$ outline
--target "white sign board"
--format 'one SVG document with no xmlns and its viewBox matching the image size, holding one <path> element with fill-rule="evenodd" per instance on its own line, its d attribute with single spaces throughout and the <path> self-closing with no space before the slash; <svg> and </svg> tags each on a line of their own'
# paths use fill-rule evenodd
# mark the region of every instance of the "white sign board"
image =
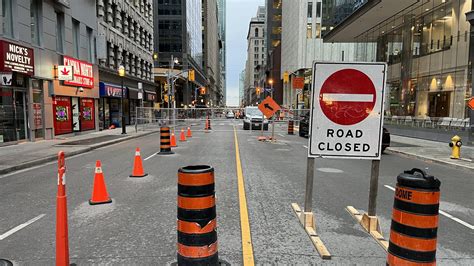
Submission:
<svg viewBox="0 0 474 266">
<path fill-rule="evenodd" d="M 342 63 L 314 62 L 311 111 L 308 157 L 380 160 L 383 125 L 383 106 L 387 67 L 385 63 Z"/>
<path fill-rule="evenodd" d="M 12 73 L 0 73 L 0 85 L 5 86 L 12 86 Z"/>
<path fill-rule="evenodd" d="M 59 65 L 58 68 L 58 79 L 64 81 L 70 81 L 74 80 L 74 75 L 73 66 L 67 65 Z"/>
</svg>

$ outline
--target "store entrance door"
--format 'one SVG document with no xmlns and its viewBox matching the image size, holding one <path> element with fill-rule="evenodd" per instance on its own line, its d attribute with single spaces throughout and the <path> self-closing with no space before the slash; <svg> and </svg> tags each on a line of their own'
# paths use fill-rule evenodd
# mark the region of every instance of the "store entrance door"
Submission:
<svg viewBox="0 0 474 266">
<path fill-rule="evenodd" d="M 450 92 L 439 92 L 435 93 L 430 93 L 429 98 L 429 116 L 432 117 L 449 117 L 450 103 Z"/>
<path fill-rule="evenodd" d="M 26 95 L 24 91 L 22 91 L 14 90 L 14 107 L 15 113 L 14 111 L 15 116 L 14 121 L 16 134 L 16 138 L 18 141 L 25 140 L 26 140 L 28 136 L 27 135 L 28 130 L 27 125 L 27 108 Z"/>
</svg>

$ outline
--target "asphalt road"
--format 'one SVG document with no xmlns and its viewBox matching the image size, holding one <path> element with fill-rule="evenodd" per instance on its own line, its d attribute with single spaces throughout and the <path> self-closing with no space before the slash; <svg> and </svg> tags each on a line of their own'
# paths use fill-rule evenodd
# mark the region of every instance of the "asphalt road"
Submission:
<svg viewBox="0 0 474 266">
<path fill-rule="evenodd" d="M 100 264 L 161 265 L 173 262 L 176 258 L 176 178 L 178 167 L 200 164 L 209 164 L 215 168 L 217 201 L 219 257 L 234 265 L 242 265 L 241 210 L 240 211 L 233 121 L 217 121 L 212 124 L 213 131 L 207 134 L 195 129 L 193 138 L 185 143 L 180 143 L 173 156 L 154 155 L 159 149 L 159 135 L 155 134 L 121 143 L 67 159 L 67 187 L 69 218 L 69 241 L 71 262 L 80 265 Z M 235 122 L 247 202 L 250 226 L 251 244 L 256 264 L 363 264 L 384 265 L 387 254 L 352 218 L 344 209 L 349 204 L 362 211 L 367 209 L 370 166 L 369 161 L 316 160 L 313 207 L 316 218 L 317 230 L 333 257 L 331 261 L 322 261 L 293 213 L 290 204 L 296 202 L 303 206 L 305 186 L 307 140 L 296 136 L 286 136 L 283 129 L 277 128 L 275 144 L 258 142 L 257 137 L 261 132 L 243 131 L 239 122 Z M 52 163 L 43 166 L 14 173 L 0 177 L 0 258 L 10 259 L 21 265 L 53 265 L 55 255 L 55 229 L 56 165 Z M 467 227 L 474 224 L 474 181 L 472 173 L 465 170 L 421 161 L 393 154 L 383 155 L 381 163 L 377 209 L 384 234 L 388 239 L 394 192 L 385 186 L 395 187 L 396 175 L 414 167 L 425 169 L 442 181 L 442 210 L 459 220 L 455 220 L 440 215 L 437 258 L 440 265 L 453 264 L 465 265 L 474 264 L 474 229 Z M 113 199 L 113 204 L 89 206 L 96 159 L 101 160 L 109 194 Z M 135 147 L 140 147 L 145 169 L 150 175 L 140 180 L 127 177 L 131 172 Z M 30 221 L 25 227 L 17 227 Z"/>
</svg>

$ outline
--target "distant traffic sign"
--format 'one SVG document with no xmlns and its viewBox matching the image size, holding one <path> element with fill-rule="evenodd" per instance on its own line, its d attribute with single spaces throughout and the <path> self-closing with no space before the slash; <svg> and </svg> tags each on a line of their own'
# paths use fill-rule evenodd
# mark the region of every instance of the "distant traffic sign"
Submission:
<svg viewBox="0 0 474 266">
<path fill-rule="evenodd" d="M 281 109 L 279 105 L 270 97 L 267 97 L 265 100 L 260 103 L 258 107 L 261 112 L 268 118 L 272 117 L 275 113 Z"/>
<path fill-rule="evenodd" d="M 294 78 L 293 79 L 293 89 L 304 89 L 304 81 L 305 81 L 304 77 L 296 77 Z"/>
<path fill-rule="evenodd" d="M 474 97 L 473 97 L 468 101 L 468 105 L 471 110 L 474 110 Z"/>
<path fill-rule="evenodd" d="M 315 63 L 313 71 L 313 86 L 312 105 L 310 125 L 309 157 L 368 159 L 374 160 L 380 159 L 383 115 L 383 104 L 386 75 L 386 64 L 382 63 Z"/>
</svg>

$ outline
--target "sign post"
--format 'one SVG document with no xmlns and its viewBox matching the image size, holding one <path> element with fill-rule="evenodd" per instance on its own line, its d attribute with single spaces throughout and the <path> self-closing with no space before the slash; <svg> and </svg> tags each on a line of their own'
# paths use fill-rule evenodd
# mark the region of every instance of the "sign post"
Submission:
<svg viewBox="0 0 474 266">
<path fill-rule="evenodd" d="M 314 158 L 372 160 L 370 184 L 368 214 L 361 214 L 351 206 L 346 207 L 350 214 L 387 250 L 388 244 L 383 238 L 376 214 L 376 204 L 383 129 L 383 106 L 387 67 L 385 63 L 323 63 L 315 62 L 313 69 L 313 78 L 310 127 L 309 132 L 307 182 L 304 212 L 312 214 L 312 191 L 314 175 Z"/>
</svg>

